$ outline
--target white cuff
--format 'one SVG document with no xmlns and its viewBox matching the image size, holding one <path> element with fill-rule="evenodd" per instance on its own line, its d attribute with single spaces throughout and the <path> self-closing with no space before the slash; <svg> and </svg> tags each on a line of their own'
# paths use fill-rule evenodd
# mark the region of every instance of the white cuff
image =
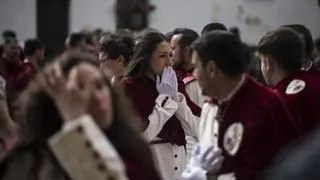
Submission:
<svg viewBox="0 0 320 180">
<path fill-rule="evenodd" d="M 83 115 L 77 118 L 70 121 L 64 123 L 62 127 L 62 131 L 66 132 L 69 131 L 73 130 L 79 127 L 83 124 L 90 124 L 92 127 L 92 124 L 96 125 L 95 124 L 93 121 L 92 123 L 93 119 L 90 115 L 86 114 L 84 115 Z"/>
<path fill-rule="evenodd" d="M 89 179 L 96 179 L 98 180 L 113 176 L 120 180 L 127 180 L 125 172 L 125 168 L 121 159 L 113 145 L 101 130 L 90 115 L 84 115 L 64 124 L 61 131 L 49 138 L 49 145 L 52 151 L 60 163 L 72 179 L 84 180 Z M 97 168 L 98 165 L 101 168 Z"/>
<path fill-rule="evenodd" d="M 164 108 L 167 107 L 168 103 L 169 104 L 177 107 L 175 108 L 178 108 L 178 103 L 176 102 L 171 98 L 167 95 L 161 94 L 160 93 L 156 100 L 156 105 L 157 103 L 160 107 Z"/>
</svg>

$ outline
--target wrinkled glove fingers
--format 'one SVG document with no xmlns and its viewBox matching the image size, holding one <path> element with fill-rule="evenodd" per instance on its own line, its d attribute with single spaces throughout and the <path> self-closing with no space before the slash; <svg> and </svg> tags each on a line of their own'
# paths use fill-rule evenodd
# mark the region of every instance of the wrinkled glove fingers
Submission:
<svg viewBox="0 0 320 180">
<path fill-rule="evenodd" d="M 205 157 L 208 162 L 213 162 L 218 159 L 221 155 L 222 154 L 221 150 L 215 150 L 217 151 L 213 151 L 206 156 L 208 157 Z"/>
<path fill-rule="evenodd" d="M 161 82 L 167 79 L 168 75 L 168 69 L 166 66 L 163 70 L 161 78 Z"/>
<path fill-rule="evenodd" d="M 225 159 L 221 156 L 222 157 L 218 157 L 215 161 L 210 164 L 210 168 L 211 167 L 209 170 L 210 173 L 217 173 L 221 168 L 223 163 L 223 159 Z"/>
<path fill-rule="evenodd" d="M 156 77 L 156 87 L 159 88 L 161 82 L 160 81 L 160 76 L 158 74 Z"/>
<path fill-rule="evenodd" d="M 200 158 L 201 162 L 205 162 L 209 154 L 212 153 L 212 152 L 214 148 L 215 147 L 211 146 L 210 147 L 206 149 L 206 150 L 202 155 L 201 160 Z"/>
</svg>

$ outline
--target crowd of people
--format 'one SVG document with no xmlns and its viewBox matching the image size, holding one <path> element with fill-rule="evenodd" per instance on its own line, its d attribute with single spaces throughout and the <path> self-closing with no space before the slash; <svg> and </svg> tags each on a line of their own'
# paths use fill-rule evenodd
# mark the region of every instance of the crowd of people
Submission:
<svg viewBox="0 0 320 180">
<path fill-rule="evenodd" d="M 320 71 L 316 66 L 320 61 L 320 52 L 319 39 L 314 40 L 306 26 L 297 24 L 285 25 L 264 34 L 256 47 L 250 47 L 241 41 L 239 29 L 235 28 L 228 29 L 221 23 L 214 22 L 204 26 L 200 34 L 190 28 L 177 28 L 165 34 L 155 29 L 146 29 L 137 33 L 123 28 L 112 33 L 99 30 L 92 32 L 76 32 L 66 38 L 65 50 L 56 56 L 53 60 L 45 61 L 45 47 L 39 39 L 27 39 L 21 47 L 14 31 L 7 30 L 3 34 L 3 43 L 0 47 L 0 179 L 7 180 L 103 180 L 248 180 L 310 180 L 319 179 L 320 152 L 319 133 L 320 115 L 317 110 L 320 105 Z"/>
</svg>

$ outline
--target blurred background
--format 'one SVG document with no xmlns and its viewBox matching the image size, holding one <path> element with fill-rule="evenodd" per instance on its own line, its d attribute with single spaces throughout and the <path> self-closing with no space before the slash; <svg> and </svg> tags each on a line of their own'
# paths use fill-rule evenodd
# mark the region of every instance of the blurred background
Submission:
<svg viewBox="0 0 320 180">
<path fill-rule="evenodd" d="M 149 27 L 158 29 L 165 33 L 177 27 L 186 27 L 191 28 L 199 32 L 205 24 L 216 21 L 221 22 L 228 27 L 238 27 L 243 41 L 249 45 L 254 46 L 262 35 L 267 31 L 278 27 L 284 24 L 300 23 L 308 27 L 311 31 L 314 37 L 320 36 L 320 0 L 0 0 L 0 32 L 9 29 L 16 31 L 18 39 L 22 42 L 28 38 L 39 38 L 45 44 L 47 57 L 61 51 L 67 36 L 72 32 L 83 30 L 91 31 L 98 28 L 104 31 L 113 31 L 118 28 L 126 28 L 134 30 L 139 30 Z"/>
</svg>

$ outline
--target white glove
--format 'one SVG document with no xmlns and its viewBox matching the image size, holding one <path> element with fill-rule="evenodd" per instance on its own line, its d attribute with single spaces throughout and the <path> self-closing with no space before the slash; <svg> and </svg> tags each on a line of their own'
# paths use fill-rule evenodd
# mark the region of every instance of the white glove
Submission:
<svg viewBox="0 0 320 180">
<path fill-rule="evenodd" d="M 187 165 L 186 169 L 184 170 L 182 174 L 182 178 L 180 179 L 185 180 L 205 180 L 207 179 L 206 174 L 207 172 L 201 168 L 199 167 L 194 167 L 190 165 Z"/>
<path fill-rule="evenodd" d="M 156 88 L 159 94 L 164 94 L 170 96 L 173 100 L 177 102 L 179 101 L 178 90 L 178 84 L 176 75 L 174 71 L 171 67 L 165 67 L 162 73 L 161 78 L 161 82 L 159 76 L 157 76 L 156 83 Z"/>
<path fill-rule="evenodd" d="M 187 167 L 182 174 L 182 180 L 206 180 L 206 175 L 208 172 L 213 173 L 217 173 L 220 169 L 222 165 L 223 159 L 222 155 L 221 157 L 221 153 L 222 153 L 220 149 L 216 150 L 215 151 L 213 145 L 208 148 L 202 153 L 199 145 L 198 145 Z"/>
</svg>

